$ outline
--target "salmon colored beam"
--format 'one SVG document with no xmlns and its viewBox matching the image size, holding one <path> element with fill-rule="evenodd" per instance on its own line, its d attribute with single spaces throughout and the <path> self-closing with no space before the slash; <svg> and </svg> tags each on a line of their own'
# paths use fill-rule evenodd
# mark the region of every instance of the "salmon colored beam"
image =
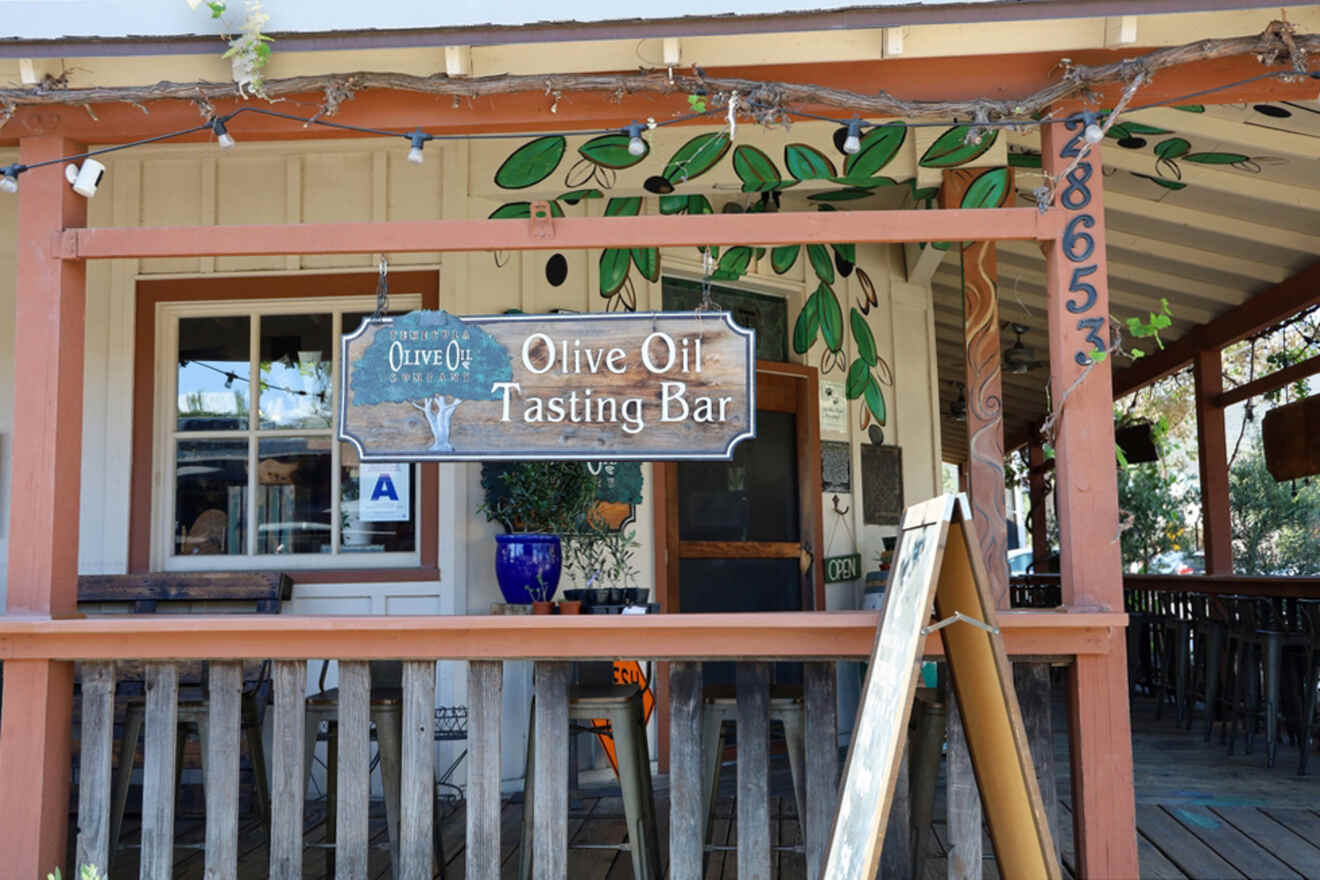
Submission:
<svg viewBox="0 0 1320 880">
<path fill-rule="evenodd" d="M 638 217 L 416 221 L 412 222 L 64 229 L 57 251 L 64 260 L 201 256 L 489 251 L 696 246 L 771 246 L 810 243 L 881 243 L 978 240 L 1053 240 L 1061 234 L 1063 213 L 1055 209 L 1042 214 L 1033 208 L 914 210 Z"/>
</svg>

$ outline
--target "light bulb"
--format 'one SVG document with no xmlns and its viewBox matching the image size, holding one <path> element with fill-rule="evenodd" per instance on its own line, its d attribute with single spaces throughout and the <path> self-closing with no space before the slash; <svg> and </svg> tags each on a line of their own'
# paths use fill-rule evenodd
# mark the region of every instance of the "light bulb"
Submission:
<svg viewBox="0 0 1320 880">
<path fill-rule="evenodd" d="M 10 194 L 16 194 L 19 188 L 17 178 L 9 174 L 0 177 L 0 190 Z"/>
<path fill-rule="evenodd" d="M 410 141 L 411 147 L 407 156 L 408 161 L 413 164 L 423 164 L 424 160 L 423 148 L 425 143 L 434 137 L 425 133 L 419 129 L 408 135 Z"/>
<path fill-rule="evenodd" d="M 1104 132 L 1095 115 L 1086 111 L 1083 115 L 1083 119 L 1085 126 L 1083 134 L 1084 141 L 1093 146 L 1098 144 L 1104 139 Z"/>
<path fill-rule="evenodd" d="M 848 122 L 847 136 L 843 144 L 843 150 L 846 154 L 853 155 L 859 152 L 860 148 L 860 134 L 861 122 L 857 117 Z"/>
<path fill-rule="evenodd" d="M 641 136 L 644 126 L 638 123 L 632 123 L 623 132 L 629 136 L 627 149 L 630 155 L 637 157 L 645 155 L 648 151 L 648 146 Z"/>
<path fill-rule="evenodd" d="M 221 117 L 217 117 L 212 121 L 211 125 L 213 132 L 216 136 L 218 146 L 222 149 L 226 150 L 231 149 L 236 145 L 236 141 L 233 137 L 227 130 L 225 119 Z"/>
</svg>

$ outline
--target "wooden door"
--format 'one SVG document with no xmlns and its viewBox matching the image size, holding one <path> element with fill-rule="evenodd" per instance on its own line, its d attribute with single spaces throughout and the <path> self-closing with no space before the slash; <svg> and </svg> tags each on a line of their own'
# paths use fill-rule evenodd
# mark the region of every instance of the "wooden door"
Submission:
<svg viewBox="0 0 1320 880">
<path fill-rule="evenodd" d="M 685 462 L 656 464 L 657 586 L 663 612 L 807 610 L 824 609 L 819 426 L 816 369 L 789 364 L 758 362 L 756 394 L 758 438 L 740 443 L 731 462 Z"/>
</svg>

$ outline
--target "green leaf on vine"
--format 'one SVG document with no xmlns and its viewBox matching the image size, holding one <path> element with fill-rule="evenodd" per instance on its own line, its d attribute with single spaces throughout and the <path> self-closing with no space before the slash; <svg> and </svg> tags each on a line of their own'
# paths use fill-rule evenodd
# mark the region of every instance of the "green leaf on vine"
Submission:
<svg viewBox="0 0 1320 880">
<path fill-rule="evenodd" d="M 790 175 L 798 181 L 818 179 L 830 179 L 838 174 L 832 160 L 819 150 L 807 144 L 795 143 L 784 146 L 784 161 Z"/>
<path fill-rule="evenodd" d="M 507 157 L 495 174 L 495 184 L 506 189 L 517 189 L 529 187 L 545 179 L 553 173 L 563 156 L 566 148 L 566 139 L 558 134 L 535 139 L 521 146 Z"/>
<path fill-rule="evenodd" d="M 835 268 L 825 245 L 811 244 L 807 246 L 808 256 L 813 269 L 820 280 L 826 284 L 833 284 L 835 280 Z"/>
<path fill-rule="evenodd" d="M 859 398 L 864 393 L 871 378 L 869 367 L 863 359 L 857 357 L 850 366 L 846 379 L 845 388 L 846 399 L 853 400 Z"/>
<path fill-rule="evenodd" d="M 601 296 L 607 298 L 617 292 L 627 278 L 631 261 L 630 249 L 614 248 L 603 249 L 599 262 L 600 274 L 599 288 Z"/>
<path fill-rule="evenodd" d="M 645 149 L 641 155 L 634 155 L 629 151 L 630 135 L 622 133 L 604 134 L 591 139 L 578 148 L 578 153 L 596 165 L 617 170 L 625 169 L 637 164 L 649 156 L 650 146 L 643 138 Z"/>
<path fill-rule="evenodd" d="M 841 307 L 835 293 L 829 285 L 822 283 L 814 294 L 817 297 L 821 332 L 827 346 L 831 352 L 837 352 L 841 350 L 843 342 L 843 321 Z"/>
<path fill-rule="evenodd" d="M 947 130 L 936 139 L 921 157 L 919 164 L 924 167 L 941 168 L 953 167 L 971 162 L 985 153 L 995 144 L 999 133 L 997 129 L 984 130 L 980 138 L 970 143 L 965 142 L 972 126 L 966 125 L 956 125 Z"/>
<path fill-rule="evenodd" d="M 853 337 L 857 347 L 857 352 L 859 359 L 865 361 L 868 367 L 874 367 L 878 360 L 875 340 L 871 330 L 864 317 L 856 307 L 851 307 L 850 312 L 850 323 Z"/>
<path fill-rule="evenodd" d="M 800 251 L 800 245 L 789 245 L 772 248 L 771 259 L 773 269 L 776 274 L 784 274 L 789 271 L 796 262 Z"/>
<path fill-rule="evenodd" d="M 814 343 L 818 333 L 819 325 L 819 309 L 817 293 L 814 293 L 807 298 L 794 326 L 793 337 L 793 347 L 795 352 L 800 355 L 806 354 Z"/>
</svg>

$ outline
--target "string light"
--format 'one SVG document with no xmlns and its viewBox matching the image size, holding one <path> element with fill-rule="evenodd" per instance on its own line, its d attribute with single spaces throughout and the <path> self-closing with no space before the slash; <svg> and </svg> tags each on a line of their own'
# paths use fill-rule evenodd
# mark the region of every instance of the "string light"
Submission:
<svg viewBox="0 0 1320 880">
<path fill-rule="evenodd" d="M 859 152 L 860 148 L 860 130 L 863 123 L 858 117 L 853 117 L 847 124 L 847 135 L 843 144 L 843 150 L 846 154 L 853 155 Z"/>
<path fill-rule="evenodd" d="M 16 163 L 3 167 L 0 171 L 3 175 L 0 179 L 0 189 L 9 194 L 13 194 L 17 193 L 19 188 L 18 181 L 18 176 L 22 171 L 26 170 L 25 166 Z"/>
<path fill-rule="evenodd" d="M 1104 131 L 1094 113 L 1088 110 L 1082 113 L 1084 127 L 1083 137 L 1085 142 L 1093 146 L 1098 144 L 1104 139 Z"/>
<path fill-rule="evenodd" d="M 411 146 L 407 158 L 410 163 L 421 165 L 424 161 L 423 148 L 425 143 L 433 139 L 433 136 L 418 129 L 408 135 Z"/>
<path fill-rule="evenodd" d="M 226 122 L 227 117 L 215 117 L 211 123 L 211 128 L 216 137 L 218 146 L 222 149 L 227 150 L 231 149 L 236 145 L 236 141 L 227 129 Z"/>
<path fill-rule="evenodd" d="M 629 137 L 628 147 L 627 148 L 630 155 L 639 157 L 644 155 L 648 152 L 648 147 L 641 134 L 648 126 L 634 122 L 625 128 L 624 131 Z"/>
</svg>

